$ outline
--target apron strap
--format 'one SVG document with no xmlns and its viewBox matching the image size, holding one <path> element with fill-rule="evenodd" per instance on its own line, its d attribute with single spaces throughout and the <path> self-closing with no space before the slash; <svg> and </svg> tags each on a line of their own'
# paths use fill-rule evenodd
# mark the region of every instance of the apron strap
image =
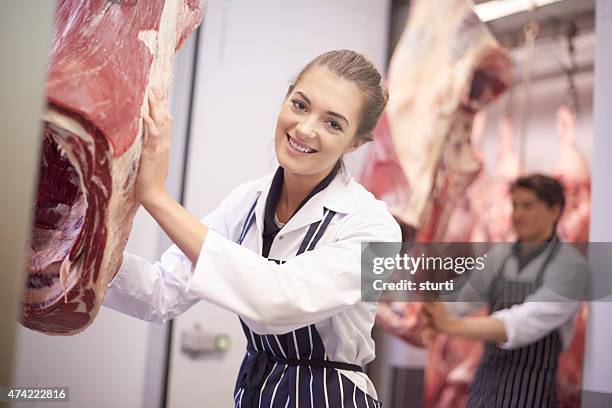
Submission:
<svg viewBox="0 0 612 408">
<path fill-rule="evenodd" d="M 325 208 L 322 220 L 311 224 L 298 250 L 296 255 L 299 255 L 307 251 L 313 250 L 316 246 L 318 242 L 329 225 L 332 219 L 336 213 L 326 208 Z"/>
<path fill-rule="evenodd" d="M 535 280 L 536 288 L 538 288 L 542 285 L 543 281 L 543 276 L 548 266 L 552 261 L 558 252 L 560 248 L 560 241 L 556 234 L 555 234 L 549 244 L 552 246 L 545 260 L 542 264 L 539 270 Z M 501 278 L 508 260 L 513 254 L 512 250 L 504 259 L 501 265 L 496 272 L 494 278 L 491 283 L 489 287 L 488 296 L 489 303 L 491 304 L 498 283 Z"/>
<path fill-rule="evenodd" d="M 346 363 L 327 360 L 320 360 L 298 359 L 280 357 L 272 355 L 265 351 L 256 351 L 249 350 L 246 370 L 241 380 L 241 387 L 249 389 L 256 389 L 260 387 L 263 382 L 264 377 L 268 371 L 270 364 L 277 363 L 292 366 L 303 366 L 310 367 L 329 368 L 359 372 L 363 372 L 363 368 L 358 365 Z"/>
<path fill-rule="evenodd" d="M 561 246 L 560 241 L 555 234 L 551 242 L 553 246 L 550 251 L 540 269 L 536 278 L 536 284 L 539 289 L 543 282 L 543 278 L 545 271 L 550 263 L 554 258 L 558 252 Z"/>
<path fill-rule="evenodd" d="M 241 245 L 248 231 L 255 220 L 255 209 L 259 196 L 260 198 L 261 192 L 258 192 L 258 193 L 248 213 L 244 224 L 243 225 L 239 238 L 237 242 L 240 246 Z"/>
</svg>

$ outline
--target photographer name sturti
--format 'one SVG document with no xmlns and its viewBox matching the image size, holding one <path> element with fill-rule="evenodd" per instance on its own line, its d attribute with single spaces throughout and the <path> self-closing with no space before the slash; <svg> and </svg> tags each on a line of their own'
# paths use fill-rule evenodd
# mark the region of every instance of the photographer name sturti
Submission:
<svg viewBox="0 0 612 408">
<path fill-rule="evenodd" d="M 422 254 L 419 256 L 413 256 L 406 254 L 398 254 L 393 257 L 377 257 L 373 259 L 372 266 L 372 273 L 379 275 L 386 273 L 398 271 L 404 271 L 413 275 L 417 272 L 427 273 L 436 272 L 447 272 L 451 271 L 460 276 L 467 271 L 474 270 L 481 270 L 485 268 L 485 259 L 487 255 L 476 257 L 450 257 L 428 256 Z M 454 279 L 450 279 L 441 282 L 428 280 L 420 282 L 416 282 L 408 279 L 402 279 L 398 281 L 387 282 L 383 279 L 375 279 L 372 283 L 374 290 L 379 291 L 445 291 L 452 292 L 454 288 Z"/>
</svg>

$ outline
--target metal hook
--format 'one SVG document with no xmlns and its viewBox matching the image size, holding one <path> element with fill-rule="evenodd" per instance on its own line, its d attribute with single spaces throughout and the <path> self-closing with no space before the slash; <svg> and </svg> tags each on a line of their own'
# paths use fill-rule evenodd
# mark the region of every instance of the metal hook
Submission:
<svg viewBox="0 0 612 408">
<path fill-rule="evenodd" d="M 574 78 L 577 70 L 576 53 L 574 41 L 575 37 L 577 34 L 577 26 L 573 21 L 569 20 L 564 24 L 564 32 L 566 43 L 569 62 L 569 68 L 564 68 L 567 78 L 568 84 L 566 97 L 568 106 L 576 118 L 578 118 L 580 110 L 576 86 Z"/>
<path fill-rule="evenodd" d="M 539 33 L 540 25 L 537 15 L 537 6 L 534 0 L 531 0 L 531 5 L 529 13 L 529 20 L 523 28 L 523 32 L 525 39 L 525 56 L 523 70 L 523 95 L 521 117 L 521 124 L 519 138 L 519 159 L 521 171 L 525 169 L 526 153 L 526 148 L 527 130 L 530 118 L 531 104 L 531 86 L 533 71 L 534 55 L 535 41 Z"/>
</svg>

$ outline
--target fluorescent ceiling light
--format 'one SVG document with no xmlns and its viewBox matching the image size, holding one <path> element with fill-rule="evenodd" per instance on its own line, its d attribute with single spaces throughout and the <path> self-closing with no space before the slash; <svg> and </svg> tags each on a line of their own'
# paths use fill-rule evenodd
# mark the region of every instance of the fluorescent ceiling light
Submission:
<svg viewBox="0 0 612 408">
<path fill-rule="evenodd" d="M 481 21 L 486 22 L 504 17 L 513 14 L 529 10 L 532 5 L 532 0 L 492 0 L 485 3 L 482 3 L 474 6 L 474 9 Z M 539 7 L 558 2 L 563 0 L 533 0 L 537 8 Z"/>
</svg>

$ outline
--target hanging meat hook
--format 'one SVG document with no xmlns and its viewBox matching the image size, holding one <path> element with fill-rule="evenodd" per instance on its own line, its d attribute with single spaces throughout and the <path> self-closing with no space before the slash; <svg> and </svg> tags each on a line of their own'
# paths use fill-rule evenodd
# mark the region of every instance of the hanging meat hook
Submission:
<svg viewBox="0 0 612 408">
<path fill-rule="evenodd" d="M 531 0 L 531 5 L 529 13 L 529 20 L 523 28 L 523 33 L 525 40 L 523 72 L 523 97 L 521 115 L 521 121 L 519 145 L 519 151 L 520 171 L 523 172 L 525 168 L 526 150 L 526 143 L 531 107 L 531 97 L 534 55 L 535 41 L 539 33 L 540 25 L 536 12 L 537 6 L 534 0 Z"/>
<path fill-rule="evenodd" d="M 575 75 L 577 71 L 576 53 L 574 40 L 577 34 L 577 29 L 576 24 L 572 21 L 567 21 L 564 26 L 564 34 L 566 42 L 566 47 L 569 63 L 569 67 L 562 67 L 562 68 L 566 75 L 567 79 L 567 87 L 566 102 L 576 120 L 580 117 L 580 109 L 577 90 L 575 82 Z"/>
</svg>

